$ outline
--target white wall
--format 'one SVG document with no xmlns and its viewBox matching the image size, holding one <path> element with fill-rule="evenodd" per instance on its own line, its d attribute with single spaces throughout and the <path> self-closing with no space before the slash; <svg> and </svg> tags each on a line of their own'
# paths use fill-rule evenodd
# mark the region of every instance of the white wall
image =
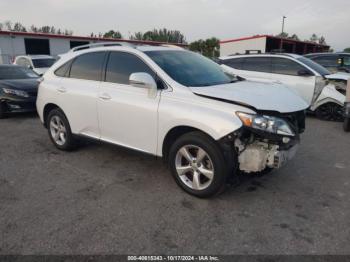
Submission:
<svg viewBox="0 0 350 262">
<path fill-rule="evenodd" d="M 262 53 L 264 53 L 266 49 L 266 37 L 260 37 L 262 38 L 257 38 L 244 40 L 225 43 L 220 43 L 220 56 L 226 56 L 238 53 L 243 54 L 248 50 L 261 50 Z"/>
<path fill-rule="evenodd" d="M 19 36 L 15 36 L 11 37 L 8 35 L 0 35 L 0 45 L 1 55 L 3 59 L 0 59 L 5 63 L 6 57 L 13 57 L 17 55 L 21 55 L 26 54 L 25 47 L 24 39 L 27 38 L 45 39 L 49 39 L 50 50 L 50 54 L 54 56 L 60 54 L 65 53 L 70 50 L 70 43 L 71 39 L 60 38 L 38 37 L 29 36 L 27 37 Z M 75 39 L 72 41 L 80 41 Z"/>
</svg>

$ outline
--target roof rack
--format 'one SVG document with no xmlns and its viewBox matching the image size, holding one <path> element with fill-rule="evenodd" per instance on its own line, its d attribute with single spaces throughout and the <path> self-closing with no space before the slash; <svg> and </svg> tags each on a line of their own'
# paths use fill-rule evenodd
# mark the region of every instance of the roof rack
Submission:
<svg viewBox="0 0 350 262">
<path fill-rule="evenodd" d="M 101 47 L 116 46 L 120 46 L 135 47 L 135 45 L 128 43 L 124 42 L 120 42 L 116 43 L 115 42 L 111 43 L 112 42 L 103 42 L 99 43 L 95 43 L 83 45 L 78 46 L 71 49 L 70 52 L 74 52 L 86 49 Z"/>
</svg>

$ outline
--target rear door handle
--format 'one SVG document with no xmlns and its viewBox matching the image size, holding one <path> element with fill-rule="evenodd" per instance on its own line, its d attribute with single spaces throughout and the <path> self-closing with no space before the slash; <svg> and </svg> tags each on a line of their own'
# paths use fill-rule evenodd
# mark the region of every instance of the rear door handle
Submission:
<svg viewBox="0 0 350 262">
<path fill-rule="evenodd" d="M 280 84 L 282 84 L 282 82 L 278 80 L 276 81 L 275 82 L 275 83 Z"/>
<path fill-rule="evenodd" d="M 110 100 L 111 98 L 111 96 L 109 94 L 105 93 L 102 94 L 98 97 L 103 100 Z"/>
<path fill-rule="evenodd" d="M 58 87 L 60 88 L 57 88 L 57 92 L 58 91 L 62 93 L 65 93 L 67 91 L 66 88 L 62 87 Z"/>
</svg>

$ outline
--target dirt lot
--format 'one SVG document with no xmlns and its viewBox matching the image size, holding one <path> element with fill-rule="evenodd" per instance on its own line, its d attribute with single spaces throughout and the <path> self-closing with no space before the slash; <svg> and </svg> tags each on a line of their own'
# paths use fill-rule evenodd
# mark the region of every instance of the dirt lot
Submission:
<svg viewBox="0 0 350 262">
<path fill-rule="evenodd" d="M 179 254 L 350 254 L 350 134 L 343 133 L 340 123 L 322 122 L 313 118 L 307 120 L 307 130 L 302 139 L 302 145 L 295 159 L 287 166 L 264 177 L 247 177 L 241 185 L 229 188 L 222 196 L 209 200 L 202 200 L 189 196 L 178 188 L 162 162 L 152 157 L 110 145 L 91 143 L 72 153 L 60 152 L 54 148 L 38 118 L 32 115 L 22 115 L 0 121 L 0 254 Z"/>
</svg>

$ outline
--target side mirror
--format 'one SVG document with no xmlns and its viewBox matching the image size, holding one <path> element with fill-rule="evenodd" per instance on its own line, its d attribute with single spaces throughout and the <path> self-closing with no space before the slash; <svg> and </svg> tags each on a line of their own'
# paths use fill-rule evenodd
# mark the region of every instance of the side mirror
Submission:
<svg viewBox="0 0 350 262">
<path fill-rule="evenodd" d="M 129 80 L 130 85 L 131 85 L 135 87 L 146 88 L 150 91 L 148 91 L 148 95 L 151 99 L 152 98 L 156 97 L 157 93 L 157 84 L 153 77 L 149 74 L 147 73 L 143 73 L 139 72 L 141 73 L 134 73 L 130 75 Z"/>
<path fill-rule="evenodd" d="M 298 76 L 313 76 L 313 73 L 306 69 L 302 69 L 298 71 Z"/>
</svg>

